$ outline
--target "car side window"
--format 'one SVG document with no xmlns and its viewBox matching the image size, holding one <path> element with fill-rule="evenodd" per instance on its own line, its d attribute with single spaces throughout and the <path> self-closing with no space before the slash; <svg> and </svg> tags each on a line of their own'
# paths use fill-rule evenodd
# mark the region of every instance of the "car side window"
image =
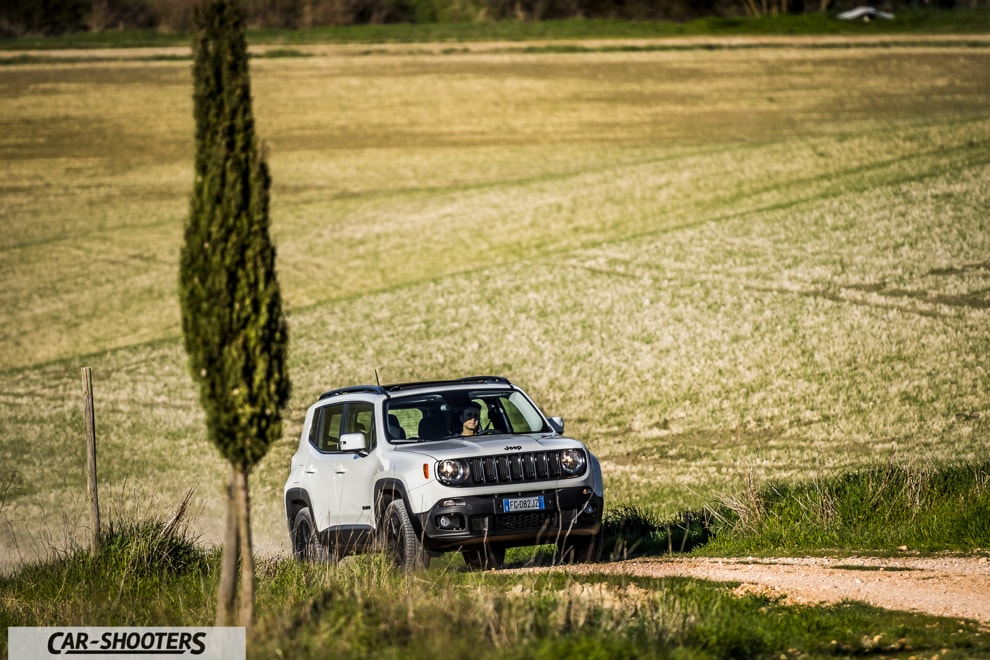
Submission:
<svg viewBox="0 0 990 660">
<path fill-rule="evenodd" d="M 322 452 L 334 452 L 339 451 L 339 439 L 344 406 L 339 404 L 323 406 L 314 413 L 313 425 L 310 432 L 310 443 L 318 450 Z"/>
<path fill-rule="evenodd" d="M 319 444 L 322 409 L 316 409 L 313 414 L 312 422 L 310 427 L 308 441 L 315 448 L 319 448 Z"/>
<path fill-rule="evenodd" d="M 372 404 L 358 403 L 350 403 L 347 407 L 347 412 L 344 424 L 344 433 L 363 432 L 365 435 L 368 450 L 373 449 L 375 444 L 374 408 Z"/>
<path fill-rule="evenodd" d="M 532 407 L 527 405 L 521 407 L 514 401 L 522 396 L 517 393 L 513 393 L 510 397 L 501 399 L 502 407 L 506 415 L 511 426 L 511 432 L 518 433 L 534 433 L 542 430 L 543 424 L 537 413 Z"/>
</svg>

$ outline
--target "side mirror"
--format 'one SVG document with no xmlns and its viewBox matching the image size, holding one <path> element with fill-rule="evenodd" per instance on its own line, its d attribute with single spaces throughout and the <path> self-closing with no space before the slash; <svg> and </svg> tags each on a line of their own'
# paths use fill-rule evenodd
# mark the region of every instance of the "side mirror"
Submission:
<svg viewBox="0 0 990 660">
<path fill-rule="evenodd" d="M 548 417 L 551 428 L 558 434 L 563 434 L 564 430 L 564 419 L 559 416 Z"/>
<path fill-rule="evenodd" d="M 361 452 L 366 450 L 367 446 L 367 441 L 364 432 L 354 432 L 352 433 L 346 433 L 340 436 L 339 445 L 341 451 L 346 452 Z"/>
</svg>

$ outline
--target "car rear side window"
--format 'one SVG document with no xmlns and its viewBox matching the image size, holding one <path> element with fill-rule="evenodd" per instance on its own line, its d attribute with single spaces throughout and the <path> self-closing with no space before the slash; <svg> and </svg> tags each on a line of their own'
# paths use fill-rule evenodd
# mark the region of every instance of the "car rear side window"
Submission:
<svg viewBox="0 0 990 660">
<path fill-rule="evenodd" d="M 341 431 L 341 422 L 343 418 L 344 408 L 343 404 L 323 406 L 315 412 L 310 433 L 310 443 L 318 450 L 322 452 L 334 452 L 339 451 L 339 439 Z"/>
</svg>

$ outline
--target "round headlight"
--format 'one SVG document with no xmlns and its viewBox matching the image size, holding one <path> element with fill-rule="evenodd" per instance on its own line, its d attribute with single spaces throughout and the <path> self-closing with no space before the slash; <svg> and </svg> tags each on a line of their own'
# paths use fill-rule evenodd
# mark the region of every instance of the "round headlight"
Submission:
<svg viewBox="0 0 990 660">
<path fill-rule="evenodd" d="M 438 462 L 436 469 L 436 475 L 438 480 L 443 483 L 449 485 L 458 485 L 464 483 L 467 479 L 470 473 L 467 463 L 459 459 L 445 459 Z"/>
<path fill-rule="evenodd" d="M 586 462 L 584 454 L 580 449 L 564 449 L 560 455 L 560 462 L 562 471 L 566 474 L 571 476 L 579 474 L 584 470 Z"/>
</svg>

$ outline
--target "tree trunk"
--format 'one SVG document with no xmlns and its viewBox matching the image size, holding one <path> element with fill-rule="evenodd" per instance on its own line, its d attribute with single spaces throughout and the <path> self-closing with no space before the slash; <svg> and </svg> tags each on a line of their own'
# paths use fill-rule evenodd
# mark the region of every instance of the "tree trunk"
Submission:
<svg viewBox="0 0 990 660">
<path fill-rule="evenodd" d="M 254 601 L 255 579 L 250 520 L 249 471 L 244 469 L 234 471 L 236 481 L 235 492 L 238 520 L 237 524 L 239 553 L 241 561 L 241 585 L 239 623 L 249 634 L 254 622 Z"/>
<path fill-rule="evenodd" d="M 221 574 L 216 615 L 216 625 L 220 627 L 233 625 L 235 614 L 237 571 L 239 544 L 237 504 L 234 492 L 237 479 L 238 470 L 232 467 L 226 490 L 227 496 L 227 513 L 223 549 Z"/>
</svg>

